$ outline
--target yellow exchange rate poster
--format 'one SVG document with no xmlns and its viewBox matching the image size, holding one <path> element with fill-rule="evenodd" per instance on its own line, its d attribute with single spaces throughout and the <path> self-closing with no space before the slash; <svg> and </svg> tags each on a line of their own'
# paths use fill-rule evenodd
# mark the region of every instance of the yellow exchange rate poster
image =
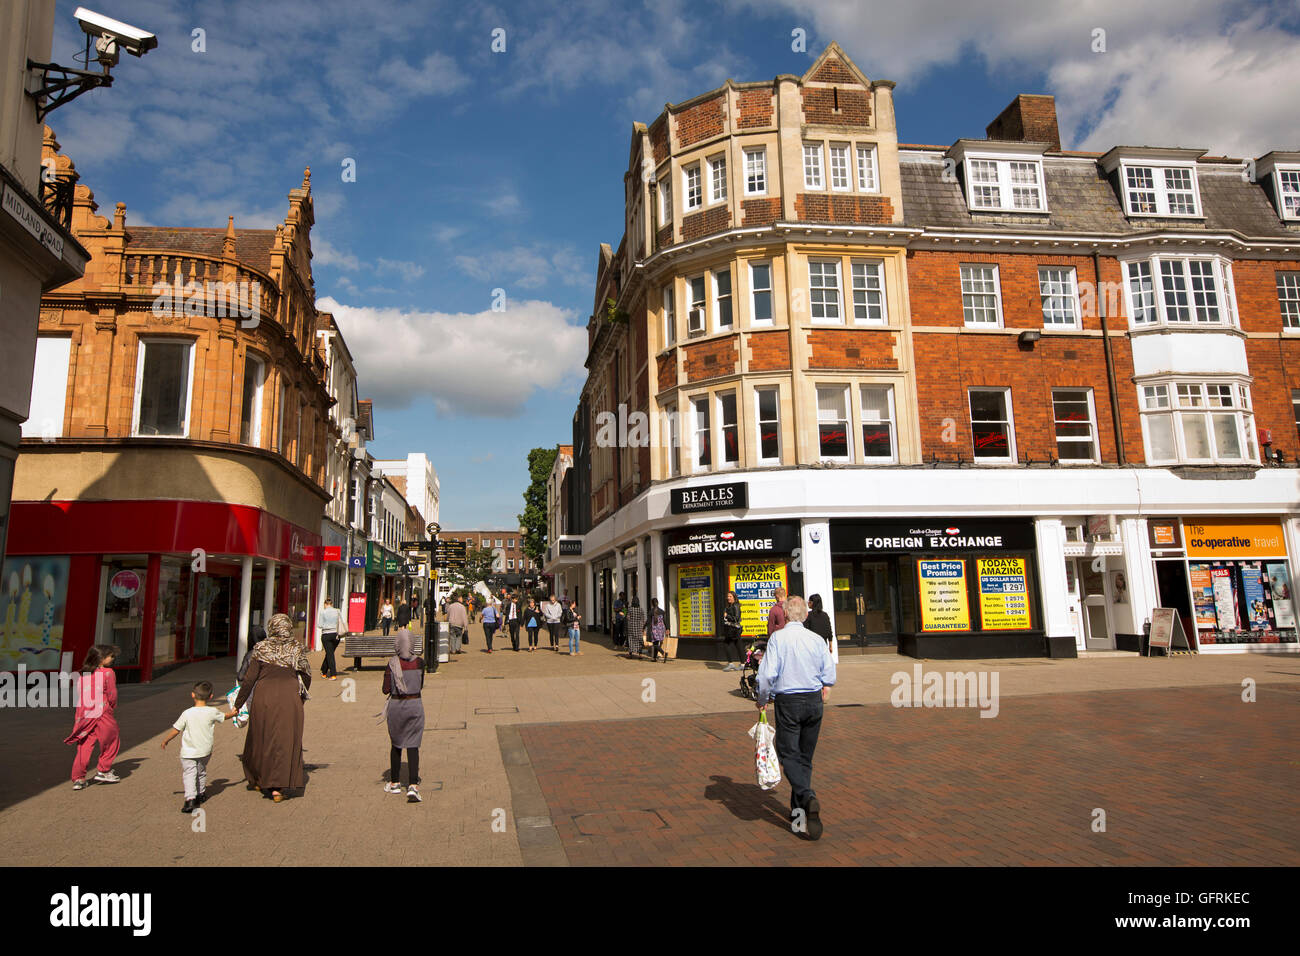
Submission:
<svg viewBox="0 0 1300 956">
<path fill-rule="evenodd" d="M 781 560 L 731 563 L 728 569 L 728 589 L 736 593 L 737 601 L 741 608 L 741 624 L 743 637 L 767 636 L 767 615 L 775 602 L 774 591 L 778 588 L 788 588 L 786 563 Z"/>
</svg>

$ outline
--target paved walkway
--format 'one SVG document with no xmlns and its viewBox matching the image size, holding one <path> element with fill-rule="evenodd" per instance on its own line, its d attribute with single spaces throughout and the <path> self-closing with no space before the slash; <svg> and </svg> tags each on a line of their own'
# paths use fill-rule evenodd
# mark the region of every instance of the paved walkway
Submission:
<svg viewBox="0 0 1300 956">
<path fill-rule="evenodd" d="M 124 744 L 115 768 L 124 781 L 73 792 L 67 779 L 73 751 L 61 743 L 72 721 L 67 710 L 0 710 L 0 863 L 130 865 L 187 863 L 496 865 L 633 861 L 613 836 L 614 823 L 573 822 L 589 813 L 659 812 L 673 830 L 672 843 L 637 843 L 644 860 L 749 863 L 751 850 L 730 859 L 700 856 L 680 841 L 684 827 L 733 847 L 738 839 L 775 861 L 790 851 L 784 830 L 736 816 L 785 803 L 788 789 L 752 801 L 752 758 L 744 732 L 756 711 L 738 692 L 737 675 L 700 661 L 655 664 L 618 657 L 602 635 L 585 639 L 581 657 L 548 651 L 486 654 L 477 624 L 470 650 L 430 674 L 424 700 L 429 721 L 422 753 L 423 805 L 382 793 L 389 744 L 379 714 L 382 660 L 371 658 L 361 672 L 313 684 L 304 741 L 310 779 L 304 794 L 277 805 L 244 788 L 238 758 L 243 731 L 219 726 L 202 833 L 179 810 L 182 799 L 178 751 L 158 747 L 197 679 L 210 679 L 222 692 L 234 684 L 230 659 L 186 666 L 149 685 L 123 685 L 118 713 Z M 1300 845 L 1287 799 L 1297 788 L 1295 750 L 1281 751 L 1275 737 L 1294 725 L 1300 697 L 1300 658 L 1237 655 L 1217 657 L 928 662 L 925 669 L 997 670 L 1001 700 L 999 718 L 985 721 L 969 710 L 903 710 L 886 706 L 894 672 L 911 672 L 916 662 L 895 656 L 845 657 L 832 703 L 865 706 L 833 709 L 826 731 L 825 794 L 839 816 L 827 818 L 828 838 L 812 850 L 822 862 L 938 862 L 937 844 L 912 846 L 908 833 L 939 835 L 962 827 L 969 847 L 984 848 L 1049 808 L 1058 826 L 1095 806 L 1111 807 L 1111 841 L 1127 849 L 1115 862 L 1134 862 L 1130 802 L 1146 814 L 1195 814 L 1196 824 L 1165 834 L 1180 843 L 1198 826 L 1210 834 L 1229 821 L 1265 838 Z M 1230 782 L 1199 793 L 1186 775 L 1167 775 L 1200 761 Z M 1055 863 L 1079 850 L 1073 844 L 1026 838 Z M 958 787 L 957 758 L 995 769 Z M 871 794 L 852 830 L 847 793 Z M 1240 703 L 1242 678 L 1258 681 L 1259 703 Z M 1007 804 L 1024 776 L 1033 798 Z M 895 846 L 897 860 L 878 853 L 882 839 Z M 882 798 L 911 817 L 882 813 Z M 1146 766 L 1140 789 L 1124 783 Z"/>
</svg>

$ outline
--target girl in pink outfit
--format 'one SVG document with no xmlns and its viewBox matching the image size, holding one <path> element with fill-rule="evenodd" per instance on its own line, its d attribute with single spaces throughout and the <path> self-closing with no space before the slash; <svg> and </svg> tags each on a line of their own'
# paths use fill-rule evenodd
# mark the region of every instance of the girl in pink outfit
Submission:
<svg viewBox="0 0 1300 956">
<path fill-rule="evenodd" d="M 119 727 L 113 715 L 117 701 L 116 677 L 111 665 L 120 652 L 115 645 L 94 645 L 88 653 L 80 675 L 74 726 L 72 732 L 63 742 L 77 747 L 72 770 L 73 790 L 81 790 L 87 783 L 85 777 L 95 745 L 100 745 L 98 771 L 93 781 L 103 783 L 116 783 L 121 779 L 110 769 L 120 747 Z"/>
</svg>

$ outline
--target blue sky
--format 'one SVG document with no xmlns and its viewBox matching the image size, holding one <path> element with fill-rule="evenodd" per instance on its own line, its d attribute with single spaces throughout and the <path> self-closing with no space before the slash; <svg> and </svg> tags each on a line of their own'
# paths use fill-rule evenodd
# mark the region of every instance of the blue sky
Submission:
<svg viewBox="0 0 1300 956">
<path fill-rule="evenodd" d="M 310 165 L 317 220 L 312 236 L 318 307 L 335 312 L 358 365 L 361 394 L 375 400 L 377 458 L 427 452 L 440 475 L 443 527 L 511 527 L 521 509 L 529 448 L 566 442 L 581 383 L 598 243 L 617 246 L 622 232 L 622 183 L 633 120 L 650 123 L 665 106 L 710 90 L 728 78 L 749 82 L 804 71 L 828 42 L 836 39 L 868 77 L 894 80 L 900 142 L 943 144 L 977 135 L 1018 92 L 1054 93 L 1065 147 L 1100 150 L 1119 143 L 1198 146 L 1217 154 L 1254 157 L 1271 148 L 1299 149 L 1300 9 L 1294 2 L 1084 0 L 981 3 L 752 0 L 714 4 L 553 2 L 510 4 L 318 0 L 91 0 L 91 9 L 157 33 L 160 47 L 139 60 L 123 55 L 112 89 L 95 91 L 50 115 L 57 136 L 106 214 L 125 201 L 129 224 L 200 226 L 270 227 L 284 218 L 288 194 Z M 71 15 L 78 0 L 57 0 L 53 60 L 69 66 L 85 42 Z M 504 289 L 508 310 L 493 312 L 493 289 Z M 795 29 L 806 31 L 806 52 L 792 50 Z M 491 50 L 496 29 L 505 30 L 505 53 Z M 347 159 L 355 160 L 356 182 L 342 181 Z"/>
</svg>

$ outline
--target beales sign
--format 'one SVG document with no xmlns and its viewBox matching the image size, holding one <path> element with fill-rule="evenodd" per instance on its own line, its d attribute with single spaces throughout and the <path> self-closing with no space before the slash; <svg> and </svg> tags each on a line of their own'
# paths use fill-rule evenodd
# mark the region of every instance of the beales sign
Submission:
<svg viewBox="0 0 1300 956">
<path fill-rule="evenodd" d="M 720 510 L 743 509 L 747 507 L 747 482 L 734 482 L 723 484 L 671 489 L 671 514 L 693 513 Z"/>
</svg>

